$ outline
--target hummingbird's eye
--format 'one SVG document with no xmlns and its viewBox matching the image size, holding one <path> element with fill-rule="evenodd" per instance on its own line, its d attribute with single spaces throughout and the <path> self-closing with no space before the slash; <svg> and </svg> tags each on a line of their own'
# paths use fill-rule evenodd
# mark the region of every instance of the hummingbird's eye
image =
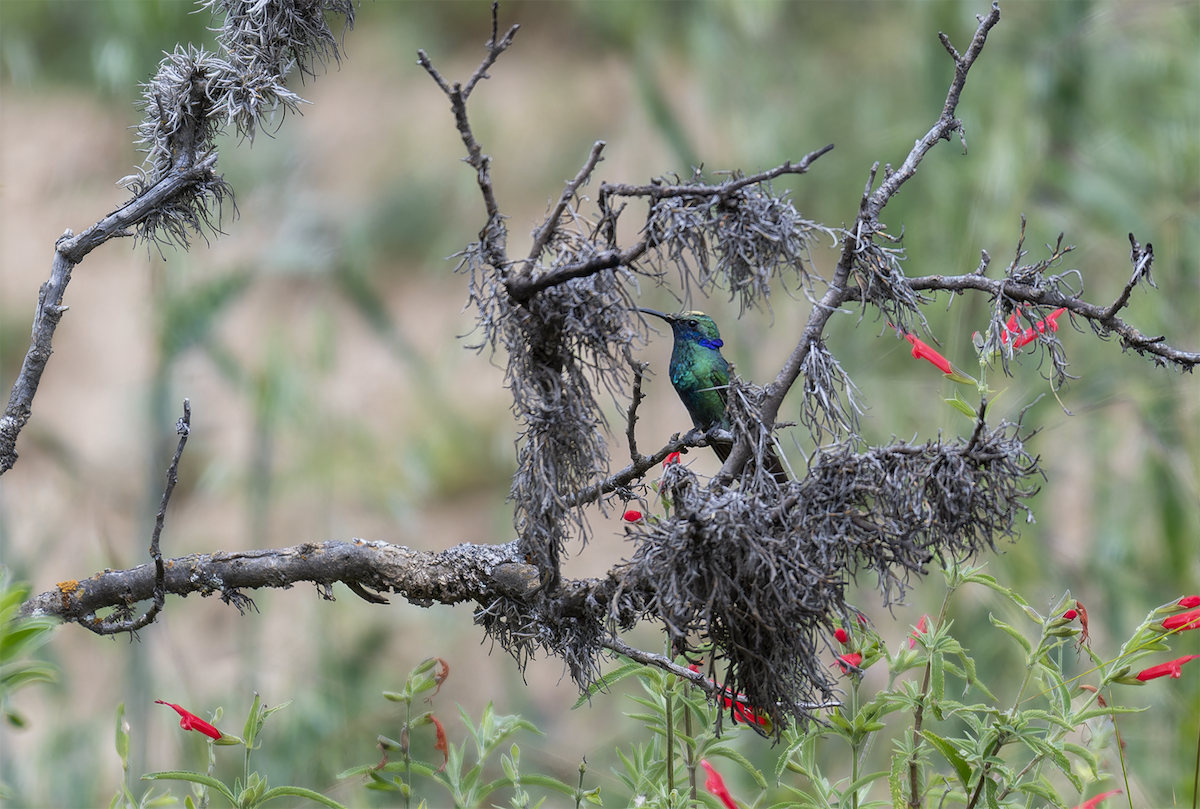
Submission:
<svg viewBox="0 0 1200 809">
<path fill-rule="evenodd" d="M 698 321 L 693 319 L 691 319 L 687 321 L 687 323 L 690 327 L 694 328 L 698 326 Z"/>
</svg>

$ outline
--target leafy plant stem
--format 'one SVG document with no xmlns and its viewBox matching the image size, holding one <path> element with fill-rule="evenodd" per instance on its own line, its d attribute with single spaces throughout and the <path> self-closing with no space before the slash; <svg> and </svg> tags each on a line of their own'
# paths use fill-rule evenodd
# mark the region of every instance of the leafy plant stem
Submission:
<svg viewBox="0 0 1200 809">
<path fill-rule="evenodd" d="M 908 805 L 912 809 L 920 809 L 920 767 L 917 753 L 920 745 L 920 733 L 923 720 L 925 703 L 928 697 L 930 685 L 932 664 L 930 660 L 926 665 L 921 691 L 921 700 L 914 711 L 913 734 L 913 752 L 909 762 L 910 795 Z"/>
<path fill-rule="evenodd" d="M 1200 798 L 1200 728 L 1197 729 L 1197 744 L 1196 757 L 1193 774 L 1193 792 L 1192 809 L 1197 809 Z M 1122 768 L 1124 772 L 1124 759 L 1122 755 Z"/>
<path fill-rule="evenodd" d="M 928 699 L 932 672 L 932 658 L 926 664 L 921 690 L 921 700 L 914 712 L 913 737 L 913 753 L 909 762 L 910 795 L 908 804 L 911 809 L 920 809 L 920 768 L 918 754 L 921 744 L 920 735 L 926 703 Z M 950 600 L 962 582 L 962 575 L 955 561 L 946 576 L 947 586 L 936 622 L 927 630 L 933 632 L 945 622 Z"/>
<path fill-rule="evenodd" d="M 404 785 L 401 790 L 404 800 L 405 809 L 410 809 L 410 797 L 412 780 L 411 775 L 410 737 L 411 719 L 411 698 L 406 689 L 405 712 L 405 722 L 401 738 L 402 744 L 402 753 L 404 765 Z"/>
<path fill-rule="evenodd" d="M 854 734 L 852 746 L 852 769 L 851 784 L 857 783 L 859 778 L 861 749 L 866 740 L 858 734 Z M 859 690 L 862 677 L 854 676 L 851 691 L 851 710 L 850 714 L 857 721 L 860 708 Z M 852 796 L 851 809 L 858 809 L 859 803 L 858 797 L 859 790 L 855 789 Z"/>
<path fill-rule="evenodd" d="M 666 712 L 666 769 L 668 782 L 667 787 L 668 794 L 673 793 L 675 789 L 674 766 L 674 718 L 673 683 L 669 683 L 664 693 Z M 673 675 L 668 679 L 674 679 Z"/>
<path fill-rule="evenodd" d="M 984 762 L 981 768 L 979 780 L 966 809 L 974 809 L 983 791 L 984 784 L 988 779 L 991 767 L 987 759 L 998 753 L 1005 740 L 1005 734 L 1000 732 L 990 751 L 984 758 Z"/>
<path fill-rule="evenodd" d="M 697 800 L 696 762 L 694 752 L 695 739 L 692 724 L 692 716 L 690 708 L 685 704 L 684 709 L 684 727 L 687 740 L 684 750 L 685 760 L 689 775 L 690 797 L 693 802 Z"/>
</svg>

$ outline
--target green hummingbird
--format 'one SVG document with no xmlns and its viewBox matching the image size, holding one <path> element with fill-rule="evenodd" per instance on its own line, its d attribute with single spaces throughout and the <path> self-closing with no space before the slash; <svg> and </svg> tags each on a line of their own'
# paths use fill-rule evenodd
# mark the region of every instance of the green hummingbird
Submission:
<svg viewBox="0 0 1200 809">
<path fill-rule="evenodd" d="M 720 350 L 724 344 L 717 326 L 711 317 L 698 311 L 669 314 L 646 308 L 637 311 L 663 319 L 671 326 L 674 340 L 669 367 L 670 380 L 692 419 L 695 428 L 703 432 L 717 428 L 730 429 L 730 423 L 726 413 L 730 367 Z M 788 478 L 780 461 L 772 452 L 767 460 L 768 469 L 779 483 L 786 482 Z M 713 440 L 709 443 L 721 461 L 727 460 L 732 448 L 732 441 Z"/>
</svg>

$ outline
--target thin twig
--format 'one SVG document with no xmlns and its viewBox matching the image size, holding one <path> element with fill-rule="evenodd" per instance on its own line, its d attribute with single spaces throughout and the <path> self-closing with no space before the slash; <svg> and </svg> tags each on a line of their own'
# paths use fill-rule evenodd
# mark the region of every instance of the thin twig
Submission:
<svg viewBox="0 0 1200 809">
<path fill-rule="evenodd" d="M 616 184 L 604 183 L 601 187 L 601 194 L 605 196 L 646 196 L 656 200 L 670 197 L 691 196 L 725 199 L 748 186 L 769 181 L 784 174 L 805 174 L 816 160 L 833 149 L 834 145 L 830 144 L 805 155 L 797 164 L 789 161 L 775 168 L 749 176 L 716 185 L 700 184 L 678 185 L 657 184 L 643 185 Z"/>
<path fill-rule="evenodd" d="M 524 302 L 540 291 L 556 286 L 570 280 L 589 276 L 601 271 L 631 264 L 641 257 L 648 248 L 648 241 L 643 239 L 627 250 L 607 250 L 596 254 L 584 261 L 565 265 L 543 273 L 532 279 L 516 279 L 508 283 L 507 287 L 510 297 L 519 302 Z"/>
<path fill-rule="evenodd" d="M 589 157 L 577 174 L 566 186 L 554 208 L 541 226 L 535 231 L 533 244 L 527 262 L 526 272 L 531 273 L 538 259 L 546 247 L 558 226 L 560 218 L 569 203 L 594 170 L 600 159 L 601 154 L 606 144 L 604 140 L 597 140 L 593 145 Z"/>
<path fill-rule="evenodd" d="M 165 520 L 166 511 L 177 480 L 179 463 L 190 433 L 190 420 L 191 414 L 190 401 L 185 398 L 183 402 L 183 416 L 177 421 L 176 432 L 180 437 L 173 457 L 167 472 L 167 481 L 156 517 L 149 552 L 154 562 L 155 568 L 153 604 L 137 619 L 116 620 L 98 619 L 92 622 L 81 622 L 82 626 L 99 635 L 108 635 L 137 631 L 153 622 L 165 605 L 166 587 L 166 571 L 160 548 L 160 539 Z"/>
<path fill-rule="evenodd" d="M 593 485 L 577 491 L 564 498 L 565 505 L 572 508 L 594 502 L 604 495 L 624 487 L 645 476 L 646 472 L 664 461 L 668 455 L 690 448 L 709 446 L 706 435 L 696 430 L 692 430 L 687 433 L 673 435 L 666 445 L 652 455 L 644 456 L 605 479 Z"/>
<path fill-rule="evenodd" d="M 478 182 L 488 214 L 488 225 L 484 233 L 489 232 L 492 225 L 500 215 L 499 207 L 495 198 L 489 171 L 490 158 L 482 153 L 482 147 L 474 137 L 467 114 L 466 101 L 477 83 L 488 76 L 487 71 L 501 54 L 511 45 L 520 25 L 513 25 L 501 40 L 496 40 L 498 20 L 498 3 L 493 3 L 492 10 L 493 35 L 486 45 L 487 53 L 464 87 L 460 82 L 449 84 L 434 67 L 424 49 L 418 49 L 418 63 L 427 71 L 450 100 L 460 136 L 468 152 L 467 162 L 476 169 Z M 494 245 L 489 238 L 488 247 L 495 252 L 488 257 L 500 270 L 508 264 L 502 245 Z"/>
<path fill-rule="evenodd" d="M 644 397 L 642 386 L 644 372 L 648 367 L 648 363 L 637 362 L 633 364 L 634 377 L 632 386 L 631 401 L 626 414 L 626 435 L 632 464 L 636 466 L 644 460 L 638 451 L 635 430 L 635 426 L 638 419 L 637 411 Z"/>
<path fill-rule="evenodd" d="M 1133 266 L 1133 272 L 1118 298 L 1104 312 L 1103 320 L 1110 320 L 1121 309 L 1127 305 L 1133 288 L 1144 278 L 1151 286 L 1155 286 L 1151 276 L 1151 269 L 1154 257 L 1152 244 L 1147 243 L 1143 249 L 1137 241 L 1132 232 L 1128 234 L 1131 247 L 1130 259 Z"/>
</svg>

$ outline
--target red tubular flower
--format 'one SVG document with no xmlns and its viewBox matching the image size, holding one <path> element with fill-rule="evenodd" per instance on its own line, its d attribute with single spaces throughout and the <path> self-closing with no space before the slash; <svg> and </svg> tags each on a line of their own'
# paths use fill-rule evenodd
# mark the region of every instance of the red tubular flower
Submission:
<svg viewBox="0 0 1200 809">
<path fill-rule="evenodd" d="M 1192 629 L 1200 629 L 1200 610 L 1194 610 L 1192 611 L 1168 617 L 1163 622 L 1164 629 L 1171 630 L 1185 631 Z"/>
<path fill-rule="evenodd" d="M 631 522 L 637 522 L 643 519 L 643 515 L 640 511 L 631 509 L 626 511 L 623 515 L 623 520 Z"/>
<path fill-rule="evenodd" d="M 1006 324 L 1005 343 L 1010 334 L 1014 335 L 1012 344 L 1014 349 L 1020 348 L 1035 340 L 1039 334 L 1043 334 L 1048 330 L 1053 332 L 1058 330 L 1057 319 L 1065 312 L 1065 308 L 1060 308 L 1053 311 L 1046 317 L 1036 323 L 1033 327 L 1024 329 L 1018 333 L 1018 324 L 1016 311 Z"/>
<path fill-rule="evenodd" d="M 908 639 L 908 643 L 909 649 L 914 649 L 918 641 L 918 636 L 925 633 L 928 629 L 929 616 L 925 613 L 920 619 L 913 633 L 911 633 Z"/>
<path fill-rule="evenodd" d="M 444 727 L 440 721 L 434 715 L 430 714 L 429 718 L 435 726 L 436 736 L 435 750 L 443 753 L 444 759 L 443 763 L 436 772 L 443 772 L 448 763 L 448 743 Z"/>
<path fill-rule="evenodd" d="M 681 462 L 681 452 L 671 452 L 664 460 L 662 465 L 665 469 L 667 465 Z"/>
<path fill-rule="evenodd" d="M 751 706 L 739 700 L 744 696 L 738 693 L 738 700 L 731 696 L 731 691 L 727 688 L 722 692 L 722 700 L 725 709 L 731 709 L 736 720 L 749 724 L 755 724 L 761 726 L 769 733 L 772 727 L 770 717 Z M 693 663 L 688 666 L 689 671 L 700 673 L 700 664 Z M 707 682 L 715 684 L 711 679 Z"/>
<path fill-rule="evenodd" d="M 834 637 L 840 643 L 844 645 L 849 642 L 849 636 L 844 628 L 839 627 L 835 630 Z"/>
<path fill-rule="evenodd" d="M 851 667 L 857 668 L 861 663 L 863 656 L 859 653 L 851 653 L 838 656 L 836 663 L 840 667 L 843 674 L 849 673 Z"/>
<path fill-rule="evenodd" d="M 1002 342 L 1008 342 L 1010 335 L 1020 333 L 1019 318 L 1019 306 L 1011 313 L 1005 324 L 1005 331 L 1002 337 Z"/>
<path fill-rule="evenodd" d="M 1200 658 L 1200 655 L 1188 655 L 1143 670 L 1136 675 L 1136 679 L 1140 681 L 1146 681 L 1166 676 L 1176 679 L 1180 678 L 1182 666 L 1193 659 Z"/>
<path fill-rule="evenodd" d="M 721 776 L 706 759 L 702 759 L 701 764 L 708 774 L 705 784 L 705 789 L 718 798 L 719 798 L 727 809 L 737 809 L 737 805 L 723 781 Z"/>
<path fill-rule="evenodd" d="M 185 730 L 195 730 L 218 741 L 222 736 L 219 730 L 212 725 L 178 705 L 155 699 L 156 704 L 166 705 L 172 708 L 181 716 L 180 727 Z"/>
<path fill-rule="evenodd" d="M 1074 609 L 1070 609 L 1062 615 L 1063 620 L 1072 621 L 1078 616 L 1078 611 Z"/>
<path fill-rule="evenodd" d="M 1074 808 L 1077 809 L 1094 809 L 1101 802 L 1111 796 L 1122 793 L 1122 789 L 1116 789 L 1097 795 Z"/>
<path fill-rule="evenodd" d="M 1200 595 L 1192 595 L 1179 599 L 1178 606 L 1188 609 L 1200 607 Z"/>
<path fill-rule="evenodd" d="M 911 354 L 914 358 L 925 359 L 937 367 L 945 374 L 952 374 L 953 370 L 950 361 L 914 335 L 905 333 L 904 337 L 913 347 Z"/>
</svg>

